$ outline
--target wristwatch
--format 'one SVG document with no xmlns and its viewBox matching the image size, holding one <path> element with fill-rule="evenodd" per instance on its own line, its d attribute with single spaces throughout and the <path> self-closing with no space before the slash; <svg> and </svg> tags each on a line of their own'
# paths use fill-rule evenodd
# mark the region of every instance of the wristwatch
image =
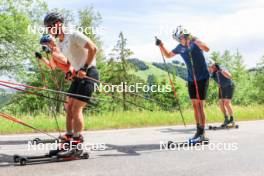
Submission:
<svg viewBox="0 0 264 176">
<path fill-rule="evenodd" d="M 87 65 L 86 63 L 84 66 L 79 69 L 79 71 L 82 71 L 87 72 L 87 71 L 89 67 L 88 63 Z"/>
</svg>

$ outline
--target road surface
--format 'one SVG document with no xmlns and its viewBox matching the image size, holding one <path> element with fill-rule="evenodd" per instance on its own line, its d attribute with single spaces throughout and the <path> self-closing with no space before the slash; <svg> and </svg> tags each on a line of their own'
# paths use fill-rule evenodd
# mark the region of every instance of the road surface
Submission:
<svg viewBox="0 0 264 176">
<path fill-rule="evenodd" d="M 39 134 L 11 135 L 4 135 L 0 136 L 0 176 L 49 176 L 103 176 L 107 175 L 116 176 L 157 176 L 194 176 L 201 175 L 205 176 L 209 175 L 218 176 L 228 175 L 237 176 L 264 176 L 264 152 L 263 148 L 264 144 L 264 121 L 253 121 L 249 122 L 239 122 L 240 128 L 238 129 L 211 131 L 207 131 L 207 135 L 210 139 L 210 145 L 208 146 L 193 148 L 173 148 L 173 150 L 165 150 L 164 147 L 160 150 L 163 143 L 166 144 L 167 140 L 184 141 L 193 135 L 194 131 L 194 126 L 187 126 L 187 128 L 180 126 L 173 126 L 146 128 L 113 130 L 89 132 L 85 132 L 84 136 L 88 146 L 94 145 L 99 145 L 101 150 L 105 145 L 105 150 L 101 151 L 90 151 L 90 159 L 86 160 L 79 160 L 64 162 L 40 163 L 24 166 L 15 166 L 12 160 L 14 154 L 33 155 L 44 154 L 48 149 L 28 150 L 28 146 L 27 141 L 36 137 L 47 138 Z"/>
</svg>

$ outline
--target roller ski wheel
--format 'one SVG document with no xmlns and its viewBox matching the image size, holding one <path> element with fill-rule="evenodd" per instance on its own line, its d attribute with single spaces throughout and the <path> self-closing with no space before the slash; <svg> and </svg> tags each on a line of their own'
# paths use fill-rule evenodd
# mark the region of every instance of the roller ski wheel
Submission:
<svg viewBox="0 0 264 176">
<path fill-rule="evenodd" d="M 89 159 L 89 154 L 86 152 L 81 155 L 81 159 Z"/>
<path fill-rule="evenodd" d="M 172 141 L 168 141 L 167 146 L 168 149 L 172 148 L 171 147 L 172 144 L 173 146 L 174 142 Z"/>
<path fill-rule="evenodd" d="M 14 163 L 18 163 L 21 157 L 18 155 L 14 155 L 13 158 Z"/>
<path fill-rule="evenodd" d="M 41 142 L 41 139 L 40 138 L 36 138 L 32 140 L 32 143 L 37 145 L 38 144 L 42 143 Z"/>
<path fill-rule="evenodd" d="M 23 157 L 21 157 L 20 159 L 19 157 L 19 162 L 20 166 L 24 166 L 27 165 L 28 159 Z"/>
<path fill-rule="evenodd" d="M 211 130 L 213 129 L 213 126 L 209 125 L 208 129 Z"/>
</svg>

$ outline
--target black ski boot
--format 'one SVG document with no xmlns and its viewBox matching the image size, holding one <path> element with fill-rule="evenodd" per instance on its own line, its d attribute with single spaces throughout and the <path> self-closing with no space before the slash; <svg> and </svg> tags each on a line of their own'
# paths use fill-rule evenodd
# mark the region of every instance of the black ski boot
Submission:
<svg viewBox="0 0 264 176">
<path fill-rule="evenodd" d="M 225 115 L 225 119 L 222 125 L 220 126 L 223 128 L 225 128 L 229 123 L 228 117 L 226 116 Z"/>
<path fill-rule="evenodd" d="M 209 143 L 209 139 L 205 136 L 205 132 L 204 127 L 203 129 L 200 125 L 199 130 L 199 131 L 198 135 L 193 137 L 194 138 L 189 139 L 189 145 L 203 144 L 207 144 Z"/>
<path fill-rule="evenodd" d="M 195 135 L 190 139 L 194 139 L 200 136 L 201 132 L 201 127 L 198 123 L 197 125 L 197 129 Z"/>
<path fill-rule="evenodd" d="M 230 116 L 230 118 L 228 122 L 230 122 L 228 123 L 234 125 L 235 123 L 234 121 L 234 117 L 232 116 Z"/>
</svg>

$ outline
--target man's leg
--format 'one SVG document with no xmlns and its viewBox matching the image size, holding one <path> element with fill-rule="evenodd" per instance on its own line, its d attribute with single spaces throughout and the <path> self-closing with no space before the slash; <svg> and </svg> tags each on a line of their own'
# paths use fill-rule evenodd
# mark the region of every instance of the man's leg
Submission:
<svg viewBox="0 0 264 176">
<path fill-rule="evenodd" d="M 206 118 L 206 116 L 204 110 L 204 100 L 200 100 L 199 102 L 199 106 L 200 120 L 201 118 L 200 122 L 202 123 L 200 123 L 203 129 L 205 128 Z"/>
<path fill-rule="evenodd" d="M 200 124 L 200 119 L 199 121 L 200 117 L 199 115 L 200 115 L 198 108 L 198 104 L 196 99 L 192 99 L 192 103 L 194 111 L 194 115 L 196 123 L 196 124 Z"/>
<path fill-rule="evenodd" d="M 220 109 L 226 118 L 228 116 L 226 108 L 225 109 L 224 99 L 220 99 L 219 101 L 219 105 Z"/>
<path fill-rule="evenodd" d="M 64 104 L 64 108 L 66 112 L 66 134 L 62 136 L 60 136 L 60 138 L 63 142 L 67 142 L 71 140 L 73 136 L 73 119 L 71 109 L 72 105 L 72 101 L 73 99 L 69 97 L 66 98 L 67 103 Z"/>
<path fill-rule="evenodd" d="M 231 103 L 231 100 L 229 99 L 224 99 L 224 104 L 226 108 L 229 115 L 229 116 L 233 116 L 233 111 Z"/>
<path fill-rule="evenodd" d="M 224 99 L 224 103 L 230 117 L 229 123 L 230 121 L 232 123 L 234 121 L 233 116 L 233 110 L 232 106 L 231 99 Z"/>
<path fill-rule="evenodd" d="M 68 102 L 65 108 L 66 110 L 66 114 L 67 112 L 66 117 L 66 126 L 67 134 L 72 134 L 73 132 L 73 121 L 72 112 L 71 108 L 72 110 L 72 105 L 73 99 L 69 97 L 69 99 L 67 96 L 67 100 Z"/>
<path fill-rule="evenodd" d="M 73 99 L 72 104 L 71 110 L 73 119 L 74 119 L 74 128 L 73 126 L 74 130 L 74 137 L 77 137 L 81 135 L 79 134 L 83 131 L 84 127 L 83 110 L 83 109 L 86 105 L 88 103 L 75 99 Z"/>
</svg>

